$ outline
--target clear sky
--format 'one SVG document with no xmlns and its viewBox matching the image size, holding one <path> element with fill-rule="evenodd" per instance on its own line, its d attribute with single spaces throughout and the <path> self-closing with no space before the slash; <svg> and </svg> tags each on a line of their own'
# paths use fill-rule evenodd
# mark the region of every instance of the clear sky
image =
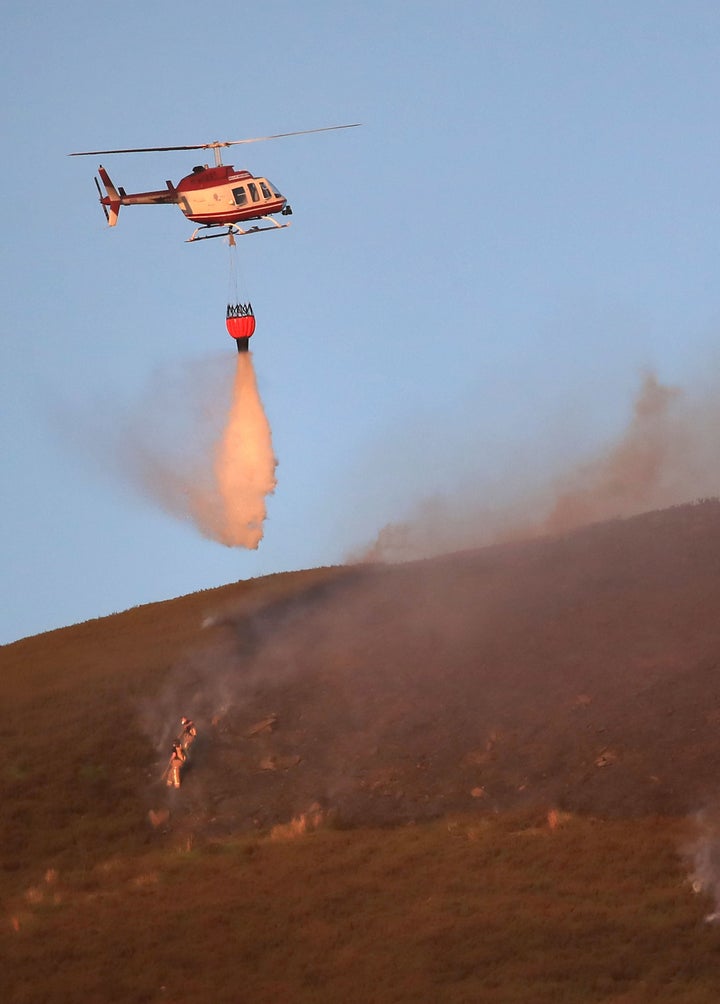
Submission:
<svg viewBox="0 0 720 1004">
<path fill-rule="evenodd" d="M 0 642 L 240 579 L 342 561 L 430 496 L 467 490 L 468 483 L 553 451 L 553 429 L 579 459 L 626 426 L 642 374 L 651 368 L 662 382 L 686 386 L 716 370 L 720 292 L 720 8 L 716 2 L 649 0 L 410 0 L 202 5 L 185 0 L 114 4 L 85 0 L 53 5 L 30 0 L 7 8 L 3 18 L 3 297 L 0 537 L 4 590 L 0 616 Z M 127 207 L 114 231 L 106 228 L 92 180 L 98 159 L 66 157 L 72 151 L 236 139 L 355 122 L 363 128 L 233 148 L 224 159 L 275 181 L 294 207 L 291 228 L 240 240 L 241 283 L 257 313 L 253 360 L 279 464 L 264 537 L 256 551 L 223 547 L 145 498 L 121 462 L 124 429 L 155 437 L 179 465 L 209 404 L 232 379 L 236 353 L 224 327 L 229 251 L 222 241 L 186 244 L 192 228 L 175 206 Z M 114 181 L 131 191 L 164 187 L 206 158 L 193 152 L 103 157 Z"/>
</svg>

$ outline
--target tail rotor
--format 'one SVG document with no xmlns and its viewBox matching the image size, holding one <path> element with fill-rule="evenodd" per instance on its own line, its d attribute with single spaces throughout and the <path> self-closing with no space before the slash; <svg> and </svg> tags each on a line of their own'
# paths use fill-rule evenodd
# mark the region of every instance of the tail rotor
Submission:
<svg viewBox="0 0 720 1004">
<path fill-rule="evenodd" d="M 106 206 L 103 201 L 104 197 L 97 177 L 94 177 L 95 185 L 98 193 L 101 206 L 105 216 L 107 222 L 110 223 L 109 214 Z"/>
<path fill-rule="evenodd" d="M 96 177 L 95 181 L 100 197 L 100 201 L 105 213 L 109 226 L 113 227 L 117 224 L 118 216 L 121 205 L 125 204 L 126 195 L 123 189 L 117 190 L 104 167 L 99 164 L 98 171 L 99 177 L 104 187 L 107 194 L 103 195 Z"/>
</svg>

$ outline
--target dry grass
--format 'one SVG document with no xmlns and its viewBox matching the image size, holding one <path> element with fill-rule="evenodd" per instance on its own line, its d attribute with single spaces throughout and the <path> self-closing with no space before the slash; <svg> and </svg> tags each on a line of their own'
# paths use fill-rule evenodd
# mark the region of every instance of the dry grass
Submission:
<svg viewBox="0 0 720 1004">
<path fill-rule="evenodd" d="M 303 574 L 275 575 L 132 610 L 0 647 L 0 677 L 3 682 L 3 724 L 0 734 L 0 896 L 12 893 L 28 881 L 40 862 L 63 868 L 82 860 L 89 868 L 112 847 L 119 853 L 137 852 L 151 839 L 145 827 L 148 791 L 158 774 L 157 751 L 138 722 L 137 707 L 157 694 L 172 667 L 198 644 L 206 612 L 222 613 L 223 605 L 267 605 L 345 574 L 341 569 L 319 569 Z"/>
<path fill-rule="evenodd" d="M 702 922 L 708 905 L 692 893 L 677 852 L 685 827 L 668 820 L 613 822 L 573 818 L 552 829 L 544 818 L 515 816 L 465 818 L 391 830 L 319 831 L 281 842 L 258 837 L 187 850 L 178 848 L 110 860 L 87 871 L 45 876 L 14 903 L 0 933 L 0 949 L 6 962 L 0 980 L 3 1000 L 17 1004 L 70 1001 L 280 1002 L 488 1001 L 497 1004 L 664 1002 L 715 1004 L 720 993 L 720 929 Z"/>
<path fill-rule="evenodd" d="M 689 837 L 681 814 L 716 787 L 720 766 L 719 711 L 720 599 L 717 582 L 720 505 L 715 503 L 565 538 L 385 571 L 328 569 L 241 583 L 33 638 L 0 649 L 5 717 L 0 735 L 0 1002 L 11 1004 L 98 1002 L 298 1002 L 486 1002 L 494 1004 L 714 1004 L 720 997 L 720 927 L 703 921 L 714 905 L 692 893 L 679 851 Z M 297 669 L 245 694 L 243 706 L 226 708 L 215 734 L 207 716 L 203 752 L 177 800 L 165 806 L 158 792 L 158 748 L 141 726 L 137 711 L 204 655 L 203 617 L 226 610 L 236 653 L 258 655 L 246 639 L 272 638 Z M 445 817 L 422 824 L 381 829 L 338 827 L 345 820 Z M 248 736 L 272 711 L 278 728 Z M 307 815 L 298 814 L 330 790 L 337 795 Z M 209 825 L 223 810 L 223 840 Z M 241 831 L 258 819 L 263 835 Z M 477 814 L 448 816 L 459 804 Z"/>
</svg>

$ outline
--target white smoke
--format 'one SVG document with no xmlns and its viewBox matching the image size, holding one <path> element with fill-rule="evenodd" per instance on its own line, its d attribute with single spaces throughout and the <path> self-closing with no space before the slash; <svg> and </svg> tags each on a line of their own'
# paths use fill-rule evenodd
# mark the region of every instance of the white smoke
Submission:
<svg viewBox="0 0 720 1004">
<path fill-rule="evenodd" d="M 697 834 L 694 840 L 686 849 L 686 855 L 690 864 L 690 880 L 694 891 L 709 898 L 713 904 L 713 910 L 704 917 L 707 923 L 720 923 L 720 811 L 705 809 L 698 813 L 695 819 Z"/>
<path fill-rule="evenodd" d="M 617 517 L 625 517 L 703 497 L 716 497 L 720 489 L 720 443 L 716 434 L 720 413 L 717 393 L 712 389 L 699 397 L 660 383 L 652 372 L 643 378 L 629 425 L 621 436 L 598 453 L 559 472 L 536 472 L 523 481 L 522 475 L 506 477 L 507 483 L 489 484 L 485 490 L 471 490 L 466 484 L 441 496 L 416 501 L 408 518 L 383 527 L 370 547 L 352 557 L 356 560 L 402 561 L 541 534 L 566 532 L 580 526 Z M 552 451 L 538 443 L 537 455 Z"/>
</svg>

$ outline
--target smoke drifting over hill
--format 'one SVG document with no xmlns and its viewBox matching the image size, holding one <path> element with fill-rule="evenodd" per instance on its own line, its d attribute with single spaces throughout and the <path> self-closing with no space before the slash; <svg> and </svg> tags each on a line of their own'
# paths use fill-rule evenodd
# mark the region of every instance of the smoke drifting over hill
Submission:
<svg viewBox="0 0 720 1004">
<path fill-rule="evenodd" d="M 717 805 L 712 808 L 707 808 L 698 813 L 696 817 L 697 831 L 694 842 L 685 848 L 685 854 L 690 867 L 692 885 L 695 893 L 702 893 L 711 898 L 715 909 L 706 916 L 706 922 L 715 923 L 720 922 L 720 818 Z"/>
<path fill-rule="evenodd" d="M 715 395 L 693 396 L 676 387 L 665 386 L 650 372 L 643 380 L 627 430 L 617 441 L 592 458 L 546 480 L 520 485 L 517 474 L 513 488 L 499 501 L 490 493 L 458 491 L 423 499 L 406 520 L 386 525 L 369 548 L 356 559 L 392 561 L 426 557 L 461 549 L 567 530 L 614 517 L 624 517 L 702 497 L 716 496 L 720 482 L 720 444 L 715 433 L 720 415 Z"/>
<path fill-rule="evenodd" d="M 317 570 L 289 589 L 271 578 L 266 593 L 231 589 L 206 600 L 203 630 L 171 666 L 158 693 L 140 703 L 141 724 L 162 757 L 183 713 L 195 719 L 206 747 L 186 790 L 223 826 L 239 829 L 286 820 L 317 801 L 354 821 L 417 819 L 479 806 L 501 810 L 531 804 L 599 814 L 687 813 L 711 802 L 717 789 L 717 725 L 720 715 L 717 686 L 719 501 L 709 501 L 596 525 L 567 534 L 392 567 Z M 704 865 L 707 843 L 698 849 L 696 869 Z"/>
</svg>

